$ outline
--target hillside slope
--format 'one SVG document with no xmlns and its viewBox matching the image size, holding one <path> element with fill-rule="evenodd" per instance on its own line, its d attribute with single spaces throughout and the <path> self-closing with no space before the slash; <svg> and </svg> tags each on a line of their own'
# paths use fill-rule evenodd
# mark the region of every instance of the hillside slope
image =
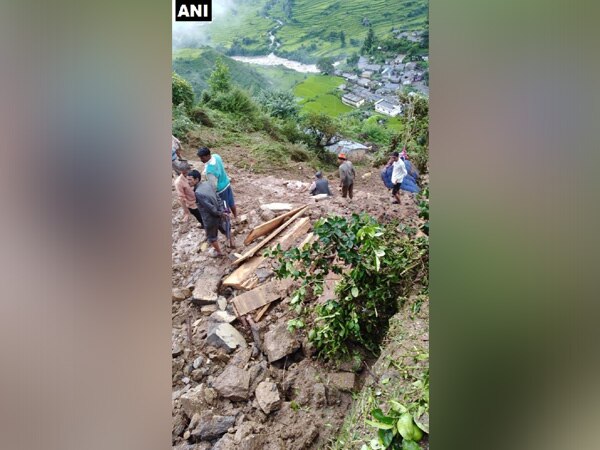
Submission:
<svg viewBox="0 0 600 450">
<path fill-rule="evenodd" d="M 306 75 L 281 67 L 262 67 L 236 61 L 209 47 L 189 49 L 181 49 L 173 51 L 172 69 L 191 83 L 197 99 L 201 93 L 208 87 L 207 81 L 214 69 L 217 58 L 221 57 L 230 70 L 231 77 L 234 83 L 239 86 L 254 92 L 266 88 L 284 90 L 291 89 L 293 85 L 304 79 Z"/>
</svg>

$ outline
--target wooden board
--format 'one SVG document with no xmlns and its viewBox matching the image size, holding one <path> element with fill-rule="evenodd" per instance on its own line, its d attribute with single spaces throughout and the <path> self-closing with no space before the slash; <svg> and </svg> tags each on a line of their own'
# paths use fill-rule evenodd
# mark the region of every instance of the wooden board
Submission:
<svg viewBox="0 0 600 450">
<path fill-rule="evenodd" d="M 278 299 L 285 295 L 285 291 L 288 289 L 292 282 L 289 280 L 275 280 L 264 284 L 250 291 L 233 298 L 232 302 L 237 316 L 239 317 L 244 315 Z"/>
<path fill-rule="evenodd" d="M 303 218 L 299 219 L 281 239 L 279 244 L 284 251 L 288 250 L 298 239 L 308 231 L 311 225 L 308 216 Z"/>
<path fill-rule="evenodd" d="M 305 239 L 299 244 L 298 248 L 301 250 L 302 250 L 304 246 L 310 243 L 314 240 L 314 233 L 312 232 L 307 234 Z"/>
<path fill-rule="evenodd" d="M 263 236 L 267 234 L 279 226 L 288 218 L 292 216 L 303 208 L 308 205 L 304 205 L 294 209 L 275 218 L 263 223 L 252 230 L 244 240 L 244 245 L 248 245 L 255 239 L 259 237 Z"/>
<path fill-rule="evenodd" d="M 242 256 L 232 263 L 234 265 L 240 264 L 253 256 L 260 250 L 266 246 L 270 242 L 282 231 L 293 222 L 297 218 L 304 213 L 308 206 L 305 206 L 281 225 L 262 241 L 251 249 L 246 252 Z"/>
<path fill-rule="evenodd" d="M 255 322 L 259 322 L 270 307 L 271 303 L 268 303 L 262 307 L 255 317 Z"/>
<path fill-rule="evenodd" d="M 257 256 L 252 258 L 251 258 L 244 264 L 239 267 L 226 278 L 223 282 L 223 286 L 228 286 L 232 287 L 236 289 L 241 289 L 244 282 L 253 275 L 255 271 L 265 260 L 265 258 L 261 256 Z"/>
</svg>

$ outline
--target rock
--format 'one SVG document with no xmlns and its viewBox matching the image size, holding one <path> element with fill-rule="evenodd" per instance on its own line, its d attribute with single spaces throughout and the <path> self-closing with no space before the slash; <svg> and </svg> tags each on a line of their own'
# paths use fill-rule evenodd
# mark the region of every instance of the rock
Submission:
<svg viewBox="0 0 600 450">
<path fill-rule="evenodd" d="M 350 392 L 354 390 L 356 377 L 354 373 L 344 372 L 337 373 L 333 373 L 329 374 L 329 383 L 338 389 L 342 391 L 346 391 Z"/>
<path fill-rule="evenodd" d="M 180 344 L 175 344 L 173 345 L 172 346 L 172 356 L 175 357 L 176 357 L 182 354 L 183 353 L 183 349 Z"/>
<path fill-rule="evenodd" d="M 224 371 L 218 376 L 213 385 L 213 388 L 223 397 L 233 401 L 238 401 L 247 400 L 249 396 L 249 392 L 250 376 L 248 372 L 233 365 L 228 365 Z"/>
<path fill-rule="evenodd" d="M 220 310 L 224 310 L 228 307 L 227 306 L 228 303 L 226 298 L 222 296 L 221 296 L 217 298 L 217 303 Z"/>
<path fill-rule="evenodd" d="M 226 434 L 217 442 L 215 444 L 212 448 L 212 450 L 232 450 L 236 449 L 237 450 L 234 439 L 232 435 Z"/>
<path fill-rule="evenodd" d="M 259 424 L 255 422 L 251 421 L 246 421 L 239 425 L 235 433 L 234 437 L 234 441 L 237 443 L 241 442 L 243 439 L 257 431 L 260 431 L 263 427 Z"/>
<path fill-rule="evenodd" d="M 172 418 L 174 419 L 173 420 L 172 433 L 173 439 L 174 439 L 182 435 L 185 431 L 188 425 L 187 421 L 183 414 L 179 414 Z"/>
<path fill-rule="evenodd" d="M 257 269 L 256 268 L 255 273 L 259 281 L 259 283 L 262 283 L 273 274 L 273 271 L 265 267 L 261 267 Z"/>
<path fill-rule="evenodd" d="M 180 396 L 181 406 L 186 416 L 193 419 L 194 414 L 198 413 L 204 410 L 207 406 L 204 393 L 205 388 L 205 384 L 200 384 Z"/>
<path fill-rule="evenodd" d="M 261 205 L 261 209 L 266 210 L 264 209 L 269 210 L 275 212 L 291 211 L 293 208 L 291 204 L 287 203 L 269 203 L 271 204 L 267 204 Z"/>
<path fill-rule="evenodd" d="M 276 217 L 276 214 L 272 211 L 268 209 L 261 209 L 259 214 L 262 220 L 267 221 L 268 221 Z"/>
<path fill-rule="evenodd" d="M 172 300 L 175 301 L 180 301 L 185 300 L 188 296 L 189 298 L 189 290 L 185 290 L 177 288 L 172 290 Z"/>
<path fill-rule="evenodd" d="M 312 396 L 313 407 L 316 409 L 321 409 L 327 405 L 326 388 L 322 383 L 316 383 L 313 387 L 312 392 L 313 390 L 313 398 Z"/>
<path fill-rule="evenodd" d="M 225 349 L 228 353 L 239 347 L 242 348 L 247 348 L 247 344 L 244 338 L 234 327 L 227 323 L 215 323 L 209 328 L 206 343 L 215 347 Z"/>
<path fill-rule="evenodd" d="M 205 400 L 207 404 L 212 405 L 214 404 L 218 396 L 218 395 L 215 389 L 208 387 L 204 390 L 204 400 Z"/>
<path fill-rule="evenodd" d="M 193 363 L 193 368 L 196 369 L 200 368 L 204 361 L 204 358 L 201 356 L 200 356 L 194 360 Z"/>
<path fill-rule="evenodd" d="M 273 362 L 293 353 L 300 348 L 300 344 L 289 332 L 286 325 L 283 321 L 273 329 L 265 334 L 263 347 L 268 358 L 268 362 Z"/>
<path fill-rule="evenodd" d="M 205 315 L 210 315 L 218 310 L 218 305 L 216 304 L 212 304 L 210 305 L 202 306 L 200 312 Z"/>
<path fill-rule="evenodd" d="M 192 302 L 193 303 L 199 306 L 216 303 L 218 299 L 218 295 L 217 292 L 220 281 L 220 276 L 212 275 L 214 276 L 203 277 L 201 281 L 198 281 L 194 288 Z"/>
<path fill-rule="evenodd" d="M 191 432 L 191 436 L 195 441 L 206 440 L 213 440 L 219 438 L 229 431 L 227 430 L 235 424 L 235 416 L 224 416 L 208 414 L 201 418 L 196 428 Z"/>
<path fill-rule="evenodd" d="M 275 410 L 280 408 L 281 404 L 281 399 L 276 384 L 272 382 L 268 381 L 262 381 L 257 387 L 255 393 L 256 398 L 261 409 L 267 414 L 268 414 Z"/>
<path fill-rule="evenodd" d="M 187 441 L 190 437 L 191 435 L 190 431 L 186 430 L 183 435 L 183 439 Z"/>
<path fill-rule="evenodd" d="M 368 172 L 364 174 L 360 177 L 363 179 L 366 179 L 371 177 L 372 173 L 370 172 Z"/>
<path fill-rule="evenodd" d="M 248 215 L 246 214 L 242 214 L 244 215 L 239 216 L 238 221 L 240 224 L 247 223 L 248 221 Z"/>
<path fill-rule="evenodd" d="M 222 310 L 218 310 L 220 311 L 216 311 L 209 316 L 209 320 L 212 320 L 216 322 L 227 323 L 231 323 L 233 322 L 238 318 L 234 315 L 229 313 L 229 312 Z"/>
</svg>

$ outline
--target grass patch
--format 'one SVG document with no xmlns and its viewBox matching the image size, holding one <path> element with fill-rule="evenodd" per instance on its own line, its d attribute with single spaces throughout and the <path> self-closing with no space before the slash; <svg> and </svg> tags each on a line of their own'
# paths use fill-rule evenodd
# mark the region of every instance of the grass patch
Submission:
<svg viewBox="0 0 600 450">
<path fill-rule="evenodd" d="M 347 105 L 343 104 L 339 98 L 331 92 L 344 82 L 343 78 L 339 77 L 320 75 L 313 75 L 308 77 L 294 88 L 294 94 L 301 99 L 302 110 L 305 112 L 309 111 L 325 113 L 333 117 L 337 117 L 341 114 L 351 111 L 353 108 Z"/>
</svg>

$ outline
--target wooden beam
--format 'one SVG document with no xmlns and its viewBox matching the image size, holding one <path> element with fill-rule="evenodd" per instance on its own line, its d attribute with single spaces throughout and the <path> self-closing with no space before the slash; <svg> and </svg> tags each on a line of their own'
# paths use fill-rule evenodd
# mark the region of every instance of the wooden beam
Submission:
<svg viewBox="0 0 600 450">
<path fill-rule="evenodd" d="M 298 239 L 301 236 L 305 234 L 309 229 L 311 225 L 308 216 L 303 218 L 299 219 L 281 239 L 279 244 L 284 251 L 288 250 Z"/>
<path fill-rule="evenodd" d="M 259 322 L 270 307 L 271 303 L 268 303 L 262 307 L 255 317 L 255 322 Z"/>
<path fill-rule="evenodd" d="M 259 237 L 263 236 L 267 234 L 279 226 L 288 218 L 292 216 L 303 208 L 308 205 L 304 205 L 294 209 L 270 220 L 261 224 L 253 229 L 244 240 L 244 245 L 248 245 L 254 240 Z"/>
<path fill-rule="evenodd" d="M 291 285 L 291 280 L 287 279 L 288 280 L 275 280 L 264 284 L 248 292 L 242 294 L 233 298 L 232 302 L 237 316 L 239 317 L 264 306 L 282 297 Z"/>
<path fill-rule="evenodd" d="M 262 241 L 251 249 L 246 252 L 242 256 L 231 264 L 236 265 L 254 256 L 257 252 L 263 248 L 271 241 L 282 231 L 304 213 L 307 208 L 307 205 L 301 209 L 285 222 L 281 225 Z"/>
<path fill-rule="evenodd" d="M 261 256 L 258 256 L 251 258 L 244 264 L 239 267 L 226 278 L 225 279 L 222 284 L 227 287 L 228 286 L 232 287 L 236 289 L 242 289 L 245 281 L 254 274 L 256 269 L 265 261 L 265 258 Z"/>
</svg>

